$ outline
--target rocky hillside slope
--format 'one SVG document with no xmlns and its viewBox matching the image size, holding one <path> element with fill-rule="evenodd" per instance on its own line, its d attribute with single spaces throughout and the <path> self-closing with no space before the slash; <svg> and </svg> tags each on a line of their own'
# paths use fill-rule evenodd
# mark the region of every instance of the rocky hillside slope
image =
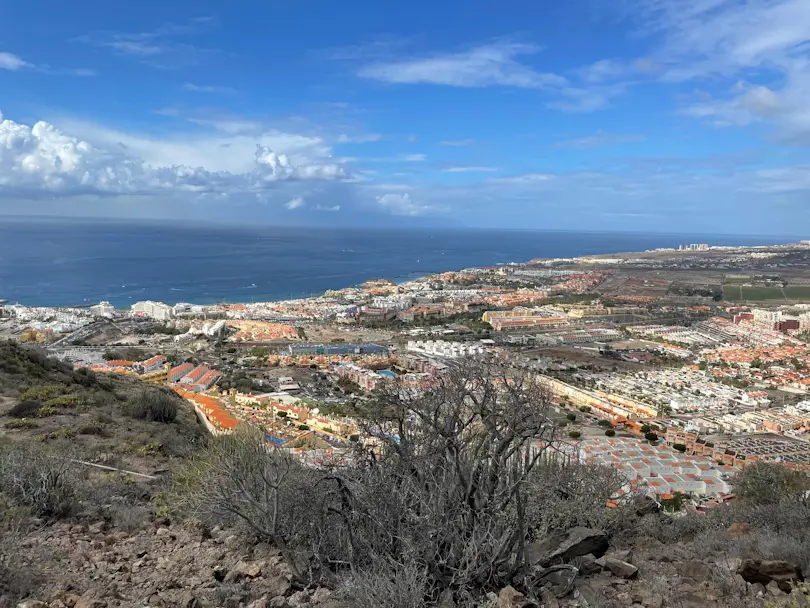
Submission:
<svg viewBox="0 0 810 608">
<path fill-rule="evenodd" d="M 286 469 L 283 495 L 286 552 L 227 518 L 215 523 L 186 493 L 204 491 L 206 483 L 243 483 L 230 498 L 241 502 L 266 496 L 268 473 L 281 462 L 262 446 L 251 451 L 250 434 L 217 443 L 204 436 L 189 405 L 172 395 L 130 379 L 81 373 L 12 344 L 0 344 L 0 581 L 0 608 L 225 607 L 276 608 L 420 608 L 472 608 L 586 607 L 591 608 L 810 607 L 802 574 L 810 565 L 810 510 L 805 493 L 807 479 L 778 467 L 754 467 L 741 482 L 738 503 L 706 513 L 663 514 L 653 500 L 640 498 L 617 509 L 607 509 L 600 493 L 606 473 L 582 467 L 546 466 L 526 480 L 528 505 L 537 516 L 522 552 L 526 574 L 511 585 L 483 585 L 473 590 L 448 583 L 440 594 L 427 595 L 418 574 L 437 564 L 391 563 L 356 572 L 339 562 L 328 562 L 306 545 L 295 543 L 319 523 L 318 500 L 338 507 L 347 494 L 316 493 L 332 481 L 321 477 L 317 484 L 301 483 L 310 472 L 295 466 Z M 370 509 L 391 509 L 390 494 L 370 491 L 364 504 Z M 343 542 L 330 532 L 332 522 L 316 538 L 323 543 Z M 360 526 L 368 526 L 364 512 L 350 512 Z M 415 505 L 405 514 L 419 526 Z M 437 529 L 423 537 L 428 544 L 442 531 Z M 138 473 L 96 468 L 86 462 Z M 383 531 L 402 523 L 384 521 Z M 225 477 L 205 477 L 217 468 Z M 266 468 L 252 466 L 266 457 Z M 438 544 L 437 560 L 445 559 Z"/>
</svg>

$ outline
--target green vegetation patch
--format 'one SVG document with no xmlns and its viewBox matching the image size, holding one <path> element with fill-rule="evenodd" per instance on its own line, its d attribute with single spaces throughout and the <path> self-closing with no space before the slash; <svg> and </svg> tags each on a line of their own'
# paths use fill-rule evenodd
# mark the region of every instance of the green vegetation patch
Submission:
<svg viewBox="0 0 810 608">
<path fill-rule="evenodd" d="M 810 301 L 810 285 L 795 285 L 791 286 L 788 286 L 783 289 L 785 296 L 790 300 L 806 300 Z"/>
<path fill-rule="evenodd" d="M 782 287 L 769 287 L 731 286 L 725 285 L 723 292 L 725 300 L 739 301 L 743 300 L 756 301 L 779 300 L 785 300 L 786 292 Z M 810 298 L 810 291 L 809 289 L 806 297 Z M 803 289 L 803 287 L 798 287 L 798 289 Z"/>
</svg>

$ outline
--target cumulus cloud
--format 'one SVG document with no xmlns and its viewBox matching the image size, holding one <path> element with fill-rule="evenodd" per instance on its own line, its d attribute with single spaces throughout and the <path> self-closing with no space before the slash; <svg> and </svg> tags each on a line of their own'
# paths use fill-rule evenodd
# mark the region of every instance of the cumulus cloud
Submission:
<svg viewBox="0 0 810 608">
<path fill-rule="evenodd" d="M 19 56 L 6 52 L 0 52 L 0 69 L 15 71 L 24 68 L 34 67 L 31 64 L 23 60 Z"/>
<path fill-rule="evenodd" d="M 394 215 L 413 216 L 423 215 L 433 210 L 432 207 L 415 203 L 411 198 L 410 194 L 406 192 L 404 193 L 389 193 L 376 197 L 377 204 L 388 212 Z"/>
<path fill-rule="evenodd" d="M 176 164 L 154 165 L 128 153 L 125 149 L 105 149 L 65 134 L 49 123 L 40 121 L 32 127 L 4 119 L 0 113 L 0 194 L 36 196 L 46 194 L 51 196 L 85 194 L 109 195 L 153 193 L 168 190 L 195 192 L 260 192 L 275 182 L 299 180 L 338 180 L 346 175 L 345 168 L 336 164 L 294 164 L 286 154 L 277 153 L 265 146 L 256 145 L 253 169 L 242 174 Z"/>
<path fill-rule="evenodd" d="M 315 209 L 316 211 L 331 212 L 336 212 L 340 211 L 341 207 L 340 205 L 328 206 L 316 205 Z"/>
<path fill-rule="evenodd" d="M 567 80 L 555 74 L 540 72 L 516 60 L 517 56 L 537 53 L 540 49 L 536 46 L 516 43 L 497 43 L 481 46 L 462 52 L 434 55 L 430 57 L 373 63 L 360 69 L 358 76 L 390 83 L 405 84 L 432 84 L 471 88 L 502 86 L 540 89 L 564 85 Z"/>
<path fill-rule="evenodd" d="M 305 206 L 305 202 L 304 198 L 299 196 L 292 199 L 285 204 L 285 207 L 290 210 L 298 209 Z"/>
</svg>

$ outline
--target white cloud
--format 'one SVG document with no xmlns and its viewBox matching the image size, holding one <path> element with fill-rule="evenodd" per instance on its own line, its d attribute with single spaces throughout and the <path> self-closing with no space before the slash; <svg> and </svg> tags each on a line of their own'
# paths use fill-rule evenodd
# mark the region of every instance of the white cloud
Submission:
<svg viewBox="0 0 810 608">
<path fill-rule="evenodd" d="M 495 167 L 487 166 L 455 166 L 451 167 L 444 168 L 440 171 L 447 173 L 464 173 L 487 172 L 493 172 L 499 170 Z"/>
<path fill-rule="evenodd" d="M 167 23 L 153 30 L 137 32 L 97 32 L 77 37 L 74 41 L 112 49 L 118 54 L 137 58 L 155 67 L 166 68 L 173 68 L 196 64 L 205 56 L 218 52 L 211 49 L 202 49 L 187 43 L 177 42 L 178 37 L 198 34 L 214 21 L 207 17 L 192 18 L 183 24 Z"/>
<path fill-rule="evenodd" d="M 40 121 L 32 127 L 3 119 L 0 123 L 0 195 L 37 197 L 42 195 L 65 196 L 80 194 L 114 195 L 119 194 L 146 194 L 169 190 L 191 192 L 260 192 L 276 182 L 300 180 L 339 180 L 347 174 L 341 165 L 329 163 L 295 164 L 286 154 L 274 152 L 266 146 L 255 144 L 251 170 L 241 173 L 210 170 L 204 167 L 172 163 L 150 163 L 121 147 L 106 149 L 64 134 L 51 124 Z"/>
<path fill-rule="evenodd" d="M 522 88 L 547 88 L 565 85 L 565 79 L 555 74 L 539 72 L 515 59 L 517 56 L 537 53 L 541 49 L 533 45 L 510 43 L 497 43 L 477 47 L 466 51 L 422 58 L 373 63 L 360 69 L 359 76 L 366 78 L 391 83 L 408 84 L 433 84 L 472 88 L 494 86 L 506 86 Z"/>
<path fill-rule="evenodd" d="M 645 137 L 641 135 L 631 134 L 612 134 L 601 131 L 597 131 L 595 134 L 588 136 L 557 142 L 553 147 L 562 149 L 585 150 L 625 143 L 632 143 L 644 141 Z"/>
<path fill-rule="evenodd" d="M 336 212 L 340 211 L 341 207 L 340 205 L 328 206 L 315 205 L 315 210 L 317 211 L 330 212 Z"/>
<path fill-rule="evenodd" d="M 203 133 L 198 129 L 192 132 L 133 133 L 67 117 L 55 117 L 50 120 L 60 125 L 64 130 L 82 134 L 83 139 L 98 147 L 115 150 L 137 157 L 154 166 L 170 166 L 174 164 L 203 167 L 210 171 L 224 171 L 234 173 L 245 173 L 254 169 L 256 144 L 284 152 L 295 165 L 335 163 L 331 156 L 331 148 L 322 138 L 266 128 L 261 124 L 238 117 L 213 117 L 208 118 L 192 118 L 186 120 L 207 128 Z"/>
<path fill-rule="evenodd" d="M 375 198 L 377 202 L 383 209 L 394 215 L 413 216 L 423 215 L 433 210 L 432 207 L 415 203 L 411 198 L 410 193 L 388 193 Z"/>
<path fill-rule="evenodd" d="M 18 56 L 14 54 L 6 52 L 0 52 L 0 69 L 4 70 L 15 71 L 20 69 L 33 67 L 33 65 L 23 60 Z"/>
<path fill-rule="evenodd" d="M 376 142 L 382 139 L 382 135 L 375 133 L 367 133 L 369 134 L 353 135 L 342 134 L 338 136 L 337 141 L 339 143 L 371 143 Z"/>
<path fill-rule="evenodd" d="M 511 184 L 535 184 L 544 183 L 554 179 L 556 175 L 550 174 L 543 174 L 534 173 L 530 174 L 527 174 L 515 176 L 494 178 L 487 180 L 492 183 Z"/>
<path fill-rule="evenodd" d="M 298 209 L 305 206 L 305 202 L 304 198 L 299 196 L 292 199 L 285 204 L 285 207 L 290 210 Z"/>
<path fill-rule="evenodd" d="M 422 162 L 426 160 L 426 155 L 421 153 L 416 154 L 407 154 L 400 157 L 401 160 L 407 162 Z"/>
<path fill-rule="evenodd" d="M 579 87 L 565 87 L 559 90 L 560 99 L 547 103 L 545 107 L 567 112 L 586 113 L 606 108 L 610 105 L 610 100 L 626 90 L 627 84 L 591 86 L 587 88 Z"/>
<path fill-rule="evenodd" d="M 596 62 L 579 70 L 580 75 L 588 82 L 599 83 L 625 76 L 627 72 L 627 65 L 621 62 L 610 59 L 604 59 Z"/>
<path fill-rule="evenodd" d="M 449 140 L 441 141 L 440 145 L 444 146 L 457 147 L 475 145 L 475 139 L 460 139 L 458 140 Z"/>
<path fill-rule="evenodd" d="M 219 93 L 226 94 L 231 94 L 236 93 L 234 89 L 230 87 L 210 85 L 199 85 L 192 83 L 185 83 L 182 88 L 190 92 L 209 93 L 215 94 Z"/>
<path fill-rule="evenodd" d="M 742 79 L 743 85 L 730 98 L 693 103 L 683 110 L 685 114 L 708 119 L 720 126 L 745 125 L 757 120 L 773 120 L 781 139 L 796 143 L 810 144 L 810 112 L 807 105 L 810 88 L 810 3 L 805 0 L 750 0 L 743 2 L 736 0 L 636 0 L 636 5 L 649 33 L 662 41 L 650 58 L 661 68 L 661 80 L 679 83 L 695 80 L 716 81 L 724 78 L 729 84 Z"/>
</svg>

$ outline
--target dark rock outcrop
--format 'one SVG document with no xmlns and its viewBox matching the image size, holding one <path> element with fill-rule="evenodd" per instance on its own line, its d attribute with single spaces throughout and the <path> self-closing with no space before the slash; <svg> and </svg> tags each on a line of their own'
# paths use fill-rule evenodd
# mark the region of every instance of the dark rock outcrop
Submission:
<svg viewBox="0 0 810 608">
<path fill-rule="evenodd" d="M 566 562 L 574 558 L 591 554 L 596 557 L 600 557 L 605 554 L 609 546 L 609 538 L 604 531 L 583 527 L 574 527 L 567 531 L 552 534 L 541 541 L 530 545 L 527 549 L 528 558 L 530 563 L 546 567 L 550 565 Z"/>
</svg>

